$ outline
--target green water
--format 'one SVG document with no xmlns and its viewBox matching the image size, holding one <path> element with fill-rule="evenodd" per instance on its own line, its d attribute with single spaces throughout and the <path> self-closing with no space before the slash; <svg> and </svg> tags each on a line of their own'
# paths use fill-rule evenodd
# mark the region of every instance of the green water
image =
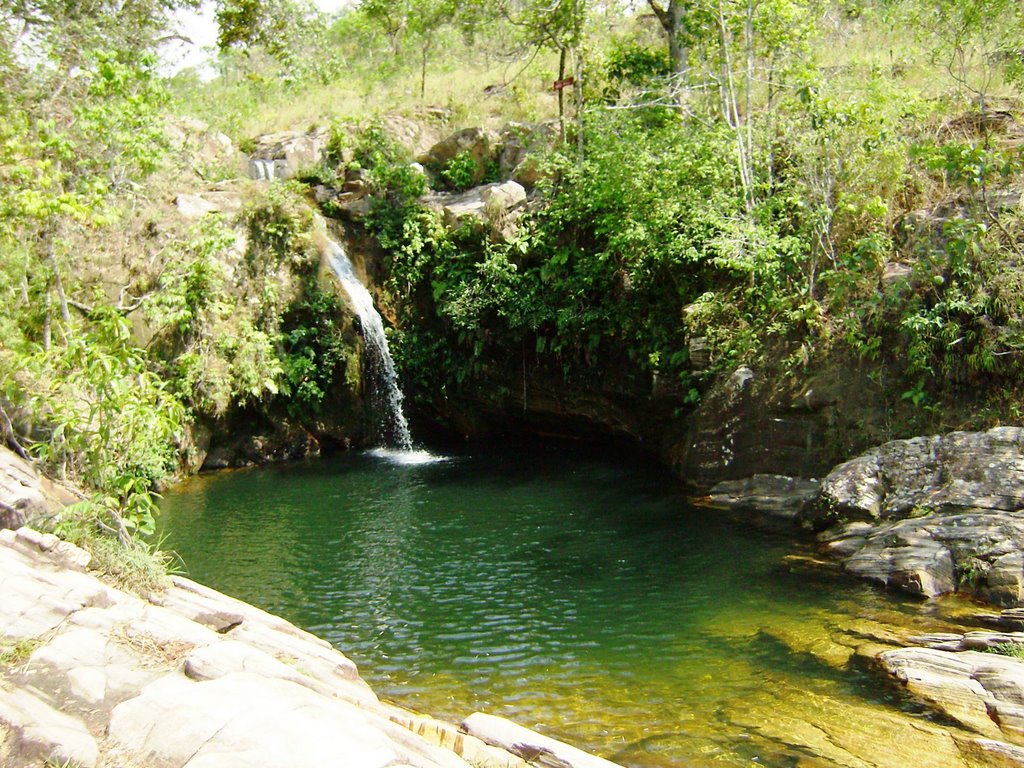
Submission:
<svg viewBox="0 0 1024 768">
<path fill-rule="evenodd" d="M 934 753 L 932 724 L 900 703 L 876 676 L 851 663 L 852 649 L 888 625 L 941 629 L 943 617 L 849 581 L 791 572 L 783 557 L 807 549 L 790 530 L 770 533 L 689 505 L 683 489 L 647 458 L 561 443 L 516 443 L 463 449 L 443 462 L 406 467 L 366 454 L 196 478 L 166 496 L 162 521 L 168 546 L 181 554 L 190 577 L 281 615 L 330 641 L 358 664 L 362 674 L 382 697 L 455 722 L 476 709 L 502 715 L 631 766 L 769 766 L 915 765 L 907 749 Z"/>
</svg>

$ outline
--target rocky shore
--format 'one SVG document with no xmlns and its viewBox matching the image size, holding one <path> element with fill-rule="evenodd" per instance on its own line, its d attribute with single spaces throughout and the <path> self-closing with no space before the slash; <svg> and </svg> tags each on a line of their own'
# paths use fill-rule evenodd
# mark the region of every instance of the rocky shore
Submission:
<svg viewBox="0 0 1024 768">
<path fill-rule="evenodd" d="M 1002 427 L 982 432 L 961 432 L 888 442 L 840 465 L 821 480 L 765 474 L 717 484 L 702 501 L 709 506 L 728 509 L 739 515 L 803 525 L 816 531 L 822 549 L 851 575 L 927 599 L 956 592 L 1008 608 L 1000 613 L 980 612 L 964 618 L 964 631 L 921 636 L 885 636 L 880 644 L 863 646 L 856 651 L 861 660 L 888 677 L 903 693 L 928 710 L 975 734 L 971 739 L 956 738 L 960 752 L 969 765 L 1024 766 L 1024 616 L 1019 608 L 1024 600 L 1024 428 Z"/>
<path fill-rule="evenodd" d="M 380 701 L 349 659 L 322 640 L 277 617 L 176 575 L 166 588 L 142 597 L 116 588 L 90 571 L 90 554 L 52 535 L 24 528 L 0 530 L 0 764 L 7 768 L 46 766 L 146 766 L 150 768 L 207 768 L 343 765 L 350 768 L 520 768 L 528 764 L 566 768 L 617 768 L 614 764 L 494 716 L 476 712 L 459 727 Z M 0 463 L 0 509 L 12 522 L 57 500 L 41 489 L 35 471 L 8 452 Z"/>
</svg>

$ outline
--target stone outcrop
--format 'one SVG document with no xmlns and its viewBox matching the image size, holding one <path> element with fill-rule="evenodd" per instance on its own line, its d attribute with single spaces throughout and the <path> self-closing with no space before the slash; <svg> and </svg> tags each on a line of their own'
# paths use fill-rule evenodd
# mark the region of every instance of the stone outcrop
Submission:
<svg viewBox="0 0 1024 768">
<path fill-rule="evenodd" d="M 156 768 L 267 768 L 294 765 L 345 765 L 359 768 L 526 768 L 522 756 L 456 727 L 379 701 L 350 660 L 326 643 L 279 618 L 183 578 L 173 577 L 170 587 L 146 599 L 112 588 L 87 571 L 88 554 L 53 536 L 26 529 L 0 531 L 0 759 L 5 768 L 30 768 L 48 762 L 81 766 L 144 765 Z M 559 768 L 585 768 L 615 765 L 561 745 Z M 545 738 L 522 729 L 532 743 L 547 745 Z M 475 715 L 466 722 L 478 723 L 484 716 Z"/>
<path fill-rule="evenodd" d="M 757 474 L 800 475 L 812 478 L 827 468 L 828 454 L 825 449 L 827 420 L 818 413 L 827 404 L 807 403 L 804 398 L 780 396 L 769 391 L 771 385 L 761 374 L 744 365 L 729 375 L 719 379 L 704 396 L 691 418 L 684 438 L 667 446 L 664 457 L 682 477 L 695 486 L 705 488 L 722 481 L 742 479 Z"/>
<path fill-rule="evenodd" d="M 212 169 L 222 174 L 224 168 L 233 170 L 240 165 L 240 157 L 230 138 L 221 132 L 211 130 L 205 122 L 192 118 L 181 118 L 168 123 L 164 130 L 172 147 L 186 159 L 199 176 L 207 177 Z"/>
<path fill-rule="evenodd" d="M 9 528 L 18 528 L 34 517 L 47 514 L 76 499 L 67 490 L 53 483 L 39 473 L 32 464 L 5 447 L 0 446 L 0 529 Z"/>
<path fill-rule="evenodd" d="M 973 510 L 1014 511 L 1024 508 L 1024 428 L 1000 427 L 983 432 L 955 432 L 945 435 L 891 441 L 837 467 L 822 483 L 822 501 L 829 511 L 851 519 L 882 520 L 909 517 L 916 508 L 925 507 L 946 512 L 964 512 Z"/>
<path fill-rule="evenodd" d="M 500 134 L 500 150 L 498 156 L 499 170 L 503 178 L 512 179 L 527 188 L 532 188 L 542 179 L 543 175 L 537 160 L 539 154 L 554 145 L 558 138 L 557 122 L 539 123 L 510 123 L 503 127 Z"/>
<path fill-rule="evenodd" d="M 455 194 L 435 193 L 426 198 L 426 205 L 441 212 L 446 226 L 454 230 L 468 222 L 489 228 L 493 236 L 508 239 L 515 234 L 517 220 L 527 199 L 526 189 L 514 180 L 501 183 L 488 184 Z"/>
<path fill-rule="evenodd" d="M 185 192 L 177 194 L 174 199 L 175 206 L 182 217 L 189 220 L 197 220 L 212 213 L 238 214 L 242 208 L 242 193 L 227 182 L 212 185 L 207 189 L 194 192 Z"/>
<path fill-rule="evenodd" d="M 439 172 L 458 156 L 467 155 L 473 160 L 474 166 L 472 184 L 476 185 L 482 182 L 487 173 L 487 166 L 495 154 L 499 140 L 497 135 L 484 128 L 475 127 L 461 130 L 456 132 L 434 145 L 426 152 L 417 157 L 418 162 L 435 172 Z"/>
<path fill-rule="evenodd" d="M 710 506 L 744 512 L 753 512 L 775 518 L 794 521 L 818 499 L 820 487 L 817 481 L 780 475 L 755 475 L 739 480 L 722 482 L 713 487 L 708 496 L 700 500 Z"/>
<path fill-rule="evenodd" d="M 248 172 L 251 179 L 266 181 L 285 180 L 295 177 L 301 170 L 317 164 L 321 161 L 329 139 L 329 133 L 325 128 L 303 133 L 291 131 L 265 135 L 258 138 L 255 146 L 248 159 Z"/>
<path fill-rule="evenodd" d="M 976 433 L 961 432 L 889 442 L 837 467 L 822 482 L 821 499 L 810 520 L 818 527 L 834 524 L 822 537 L 828 549 L 841 558 L 847 570 L 864 578 L 927 597 L 960 589 L 1001 605 L 1016 606 L 1024 601 L 1024 429 L 1003 427 Z"/>
</svg>

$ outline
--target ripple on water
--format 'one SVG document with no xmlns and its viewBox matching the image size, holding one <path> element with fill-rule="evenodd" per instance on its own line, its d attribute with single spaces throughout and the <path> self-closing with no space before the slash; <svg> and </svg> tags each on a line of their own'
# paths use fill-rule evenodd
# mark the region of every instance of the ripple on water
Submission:
<svg viewBox="0 0 1024 768">
<path fill-rule="evenodd" d="M 282 615 L 326 638 L 351 657 L 381 696 L 456 721 L 477 708 L 505 715 L 636 768 L 811 765 L 815 766 L 957 766 L 947 732 L 888 701 L 889 692 L 868 675 L 848 671 L 851 644 L 889 624 L 908 624 L 916 633 L 942 629 L 941 617 L 856 585 L 792 575 L 779 565 L 794 546 L 791 538 L 744 528 L 685 505 L 682 491 L 645 461 L 558 445 L 511 445 L 476 455 L 379 452 L 202 479 L 170 492 L 164 500 L 163 530 L 194 578 Z"/>
</svg>

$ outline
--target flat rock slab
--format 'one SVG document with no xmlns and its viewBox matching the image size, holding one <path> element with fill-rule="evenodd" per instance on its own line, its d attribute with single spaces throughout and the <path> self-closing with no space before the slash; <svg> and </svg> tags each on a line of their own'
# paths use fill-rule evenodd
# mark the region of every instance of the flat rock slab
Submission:
<svg viewBox="0 0 1024 768">
<path fill-rule="evenodd" d="M 110 740 L 129 755 L 144 756 L 147 765 L 174 768 L 216 766 L 226 754 L 245 761 L 250 768 L 269 768 L 286 765 L 332 765 L 344 754 L 345 764 L 354 768 L 384 768 L 404 757 L 390 740 L 378 730 L 368 726 L 366 715 L 350 704 L 324 697 L 294 683 L 243 672 L 204 682 L 194 682 L 182 676 L 168 676 L 146 687 L 139 696 L 118 706 L 112 713 L 109 731 Z"/>
<path fill-rule="evenodd" d="M 285 766 L 341 765 L 357 768 L 524 768 L 524 760 L 444 723 L 380 702 L 349 659 L 325 642 L 278 617 L 183 578 L 173 577 L 173 585 L 148 600 L 116 590 L 87 571 L 88 556 L 76 547 L 28 529 L 0 530 L 0 644 L 16 661 L 0 667 L 0 764 L 5 768 L 36 768 L 46 761 L 83 766 L 144 765 L 148 768 L 267 768 Z"/>
<path fill-rule="evenodd" d="M 3 762 L 7 768 L 49 761 L 59 764 L 75 764 L 84 768 L 93 768 L 99 760 L 99 749 L 95 740 L 82 721 L 64 714 L 51 706 L 45 701 L 26 690 L 13 690 L 0 686 L 0 724 L 10 732 L 7 741 L 13 753 Z"/>
<path fill-rule="evenodd" d="M 777 475 L 760 474 L 745 479 L 721 482 L 712 488 L 706 500 L 710 506 L 761 514 L 771 517 L 794 520 L 818 499 L 820 484 L 814 480 Z"/>
<path fill-rule="evenodd" d="M 911 696 L 985 737 L 1008 741 L 1020 745 L 1024 744 L 1024 662 L 996 654 L 973 651 L 953 652 L 928 648 L 906 648 L 881 653 L 879 663 L 888 674 L 902 685 Z"/>
<path fill-rule="evenodd" d="M 530 764 L 547 768 L 623 768 L 617 764 L 582 751 L 563 742 L 547 737 L 500 717 L 478 712 L 471 715 L 462 722 L 462 730 L 488 744 L 498 747 L 518 756 Z"/>
</svg>

